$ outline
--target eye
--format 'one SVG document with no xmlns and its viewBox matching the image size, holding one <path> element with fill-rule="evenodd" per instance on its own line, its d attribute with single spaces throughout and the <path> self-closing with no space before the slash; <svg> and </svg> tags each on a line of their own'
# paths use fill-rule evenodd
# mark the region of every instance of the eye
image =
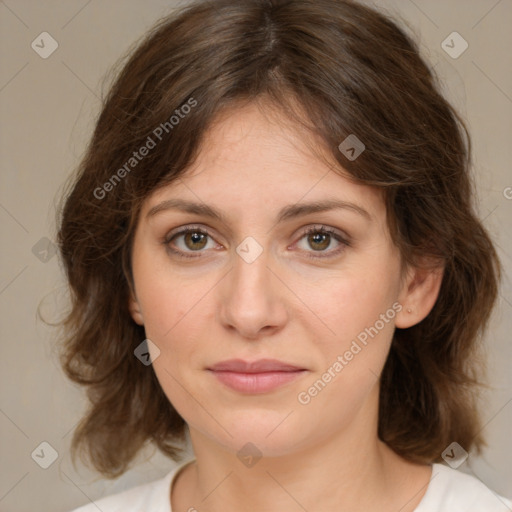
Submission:
<svg viewBox="0 0 512 512">
<path fill-rule="evenodd" d="M 348 241 L 339 233 L 334 229 L 323 226 L 312 226 L 305 231 L 299 241 L 305 240 L 307 247 L 302 249 L 308 253 L 306 257 L 317 258 L 324 258 L 337 256 L 349 245 Z M 337 248 L 327 251 L 327 250 L 334 242 L 337 244 Z M 313 254 L 318 253 L 327 253 L 325 254 Z M 314 250 L 313 251 L 309 250 L 308 247 Z"/>
<path fill-rule="evenodd" d="M 214 243 L 212 247 L 208 247 L 208 242 L 213 240 L 207 231 L 199 227 L 189 226 L 176 232 L 169 233 L 164 242 L 170 251 L 180 257 L 187 258 L 199 257 L 203 249 L 209 249 L 217 247 Z M 191 254 L 195 252 L 200 254 Z"/>
</svg>

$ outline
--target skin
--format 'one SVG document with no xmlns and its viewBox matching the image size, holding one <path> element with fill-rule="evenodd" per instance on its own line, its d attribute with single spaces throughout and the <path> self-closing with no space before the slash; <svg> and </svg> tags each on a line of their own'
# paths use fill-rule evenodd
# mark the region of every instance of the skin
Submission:
<svg viewBox="0 0 512 512">
<path fill-rule="evenodd" d="M 142 207 L 134 240 L 132 259 L 135 288 L 128 307 L 135 322 L 145 326 L 146 336 L 161 350 L 157 358 L 152 351 L 154 370 L 165 394 L 188 425 L 197 463 L 186 466 L 177 478 L 170 497 L 173 512 L 194 509 L 203 512 L 234 510 L 257 511 L 412 511 L 424 495 L 431 473 L 430 466 L 410 463 L 393 452 L 377 437 L 379 377 L 386 359 L 395 327 L 406 328 L 422 320 L 431 311 L 439 291 L 442 273 L 409 268 L 401 273 L 401 257 L 387 229 L 385 204 L 379 190 L 353 182 L 318 157 L 307 145 L 312 139 L 274 111 L 271 117 L 255 102 L 219 117 L 209 130 L 197 160 L 180 179 L 150 195 Z M 240 394 L 221 383 L 205 368 L 233 357 L 251 361 L 262 358 L 277 359 L 307 369 L 300 377 L 275 390 L 255 395 Z M 372 326 L 397 302 L 402 309 L 305 405 L 297 397 L 316 382 L 366 327 Z M 277 222 L 277 213 L 284 206 L 339 198 L 367 211 L 368 217 L 350 208 L 332 209 Z M 164 201 L 178 198 L 206 204 L 221 210 L 224 221 L 169 208 L 149 217 L 147 212 Z M 250 235 L 264 250 L 251 264 L 238 255 L 235 249 Z M 236 454 L 249 441 L 263 456 L 251 467 L 246 467 Z M 165 244 L 178 228 L 190 226 L 208 231 L 203 239 L 182 235 Z M 305 235 L 307 227 L 333 228 L 349 245 L 337 241 L 333 236 Z M 169 246 L 193 256 L 181 259 L 169 250 Z"/>
</svg>

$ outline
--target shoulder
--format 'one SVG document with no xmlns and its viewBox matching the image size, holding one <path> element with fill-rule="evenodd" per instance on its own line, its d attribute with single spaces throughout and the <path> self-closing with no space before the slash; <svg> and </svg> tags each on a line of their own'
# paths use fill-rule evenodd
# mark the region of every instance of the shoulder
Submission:
<svg viewBox="0 0 512 512">
<path fill-rule="evenodd" d="M 433 464 L 432 471 L 432 476 L 426 492 L 415 512 L 510 512 L 512 508 L 512 502 L 494 492 L 477 478 L 441 464 Z"/>
<path fill-rule="evenodd" d="M 171 470 L 170 472 L 160 479 L 133 487 L 127 490 L 93 501 L 83 506 L 72 510 L 71 512 L 98 512 L 99 509 L 103 512 L 139 512 L 150 510 L 157 512 L 171 512 L 170 499 L 170 491 L 172 482 L 176 474 L 184 465 L 179 465 Z"/>
</svg>

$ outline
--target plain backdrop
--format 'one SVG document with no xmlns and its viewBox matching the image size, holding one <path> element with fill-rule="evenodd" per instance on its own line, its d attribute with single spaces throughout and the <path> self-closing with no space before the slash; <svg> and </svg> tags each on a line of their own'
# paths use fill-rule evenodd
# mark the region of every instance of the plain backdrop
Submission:
<svg viewBox="0 0 512 512">
<path fill-rule="evenodd" d="M 2 356 L 0 360 L 0 511 L 11 512 L 45 511 L 64 512 L 105 495 L 161 477 L 174 466 L 174 461 L 148 451 L 135 467 L 116 480 L 105 480 L 83 466 L 73 469 L 69 454 L 70 436 L 86 405 L 83 391 L 68 381 L 59 366 L 55 349 L 56 332 L 36 318 L 37 306 L 49 319 L 57 319 L 65 306 L 65 284 L 58 260 L 51 247 L 56 235 L 55 210 L 64 182 L 74 170 L 90 137 L 100 105 L 104 77 L 110 68 L 161 16 L 171 13 L 176 2 L 160 0 L 110 0 L 104 3 L 97 0 L 6 0 L 0 2 L 1 44 L 0 96 L 1 136 L 0 220 L 1 224 L 0 320 Z M 488 446 L 481 458 L 471 455 L 459 470 L 472 473 L 497 492 L 512 499 L 511 431 L 512 407 L 511 357 L 512 297 L 510 282 L 512 247 L 512 180 L 511 165 L 512 75 L 510 66 L 512 6 L 511 0 L 396 0 L 373 2 L 406 23 L 442 81 L 445 93 L 466 119 L 473 138 L 480 215 L 495 240 L 506 271 L 498 305 L 486 340 L 491 388 L 482 405 Z M 442 43 L 455 30 L 469 45 L 456 60 L 443 50 Z M 59 46 L 47 59 L 30 45 L 46 31 Z M 47 469 L 40 467 L 42 452 L 58 457 Z M 52 48 L 45 34 L 46 51 Z"/>
</svg>

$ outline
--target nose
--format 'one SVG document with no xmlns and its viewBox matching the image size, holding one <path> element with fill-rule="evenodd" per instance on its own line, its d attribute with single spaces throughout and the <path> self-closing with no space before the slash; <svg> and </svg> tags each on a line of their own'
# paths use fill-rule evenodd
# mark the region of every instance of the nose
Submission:
<svg viewBox="0 0 512 512">
<path fill-rule="evenodd" d="M 233 267 L 223 280 L 219 301 L 219 307 L 220 321 L 226 329 L 237 332 L 239 336 L 253 340 L 259 339 L 264 335 L 269 335 L 281 330 L 288 320 L 285 295 L 286 291 L 282 283 L 276 276 L 274 271 L 270 269 L 271 263 L 271 255 L 265 250 L 250 264 L 236 253 L 233 256 Z"/>
</svg>

